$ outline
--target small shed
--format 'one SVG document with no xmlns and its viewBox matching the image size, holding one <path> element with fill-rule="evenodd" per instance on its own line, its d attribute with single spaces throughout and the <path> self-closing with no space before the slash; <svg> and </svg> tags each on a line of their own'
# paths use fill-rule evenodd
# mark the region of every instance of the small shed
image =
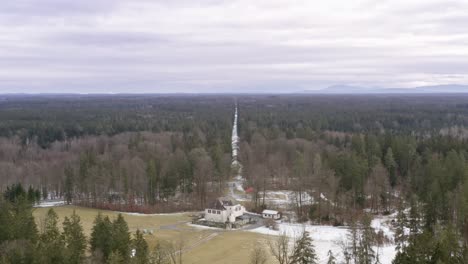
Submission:
<svg viewBox="0 0 468 264">
<path fill-rule="evenodd" d="M 274 210 L 263 210 L 262 215 L 263 218 L 268 219 L 272 219 L 276 220 L 281 218 L 281 216 L 279 212 Z"/>
</svg>

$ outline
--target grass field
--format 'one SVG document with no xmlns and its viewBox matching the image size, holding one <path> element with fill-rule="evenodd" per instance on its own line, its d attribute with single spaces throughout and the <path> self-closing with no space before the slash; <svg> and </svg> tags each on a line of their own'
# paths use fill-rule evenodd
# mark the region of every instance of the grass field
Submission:
<svg viewBox="0 0 468 264">
<path fill-rule="evenodd" d="M 154 231 L 153 235 L 144 235 L 147 241 L 152 249 L 158 240 L 176 241 L 182 238 L 188 250 L 184 255 L 184 263 L 191 263 L 195 264 L 208 263 L 225 263 L 229 264 L 240 263 L 248 263 L 249 255 L 255 244 L 259 243 L 266 247 L 266 242 L 267 236 L 251 232 L 237 231 L 228 231 L 213 229 L 201 229 L 189 226 L 185 224 L 191 220 L 188 214 L 148 215 L 140 215 L 123 213 L 124 217 L 127 222 L 132 233 L 138 229 L 142 230 L 145 229 Z M 94 219 L 99 212 L 113 219 L 117 216 L 118 212 L 100 210 L 73 206 L 60 206 L 53 208 L 60 217 L 60 222 L 62 222 L 64 217 L 70 215 L 75 211 L 80 217 L 86 236 L 89 238 Z M 36 208 L 33 212 L 40 230 L 46 213 L 49 208 Z"/>
</svg>

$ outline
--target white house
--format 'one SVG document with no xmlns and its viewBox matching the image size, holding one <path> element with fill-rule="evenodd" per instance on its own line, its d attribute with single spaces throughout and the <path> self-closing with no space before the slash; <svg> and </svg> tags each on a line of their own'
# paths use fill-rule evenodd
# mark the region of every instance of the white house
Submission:
<svg viewBox="0 0 468 264">
<path fill-rule="evenodd" d="M 205 209 L 205 220 L 214 222 L 225 223 L 234 223 L 237 217 L 241 217 L 245 211 L 245 207 L 239 204 L 235 204 L 229 199 L 218 198 L 215 202 L 212 203 L 209 207 Z"/>
<path fill-rule="evenodd" d="M 263 210 L 262 214 L 263 218 L 268 219 L 272 219 L 276 220 L 281 218 L 281 216 L 279 212 L 278 211 L 270 210 Z"/>
</svg>

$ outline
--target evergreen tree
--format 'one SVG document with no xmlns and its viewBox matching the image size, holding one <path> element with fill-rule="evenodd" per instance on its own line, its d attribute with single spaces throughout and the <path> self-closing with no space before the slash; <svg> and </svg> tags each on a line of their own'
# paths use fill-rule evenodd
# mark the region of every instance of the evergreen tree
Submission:
<svg viewBox="0 0 468 264">
<path fill-rule="evenodd" d="M 33 243 L 37 242 L 38 232 L 36 224 L 34 217 L 32 213 L 32 207 L 31 202 L 27 201 L 26 196 L 20 195 L 15 201 L 12 205 L 10 211 L 12 219 L 11 220 L 11 224 L 8 228 L 11 230 L 10 237 L 11 240 L 20 239 L 30 240 Z"/>
<path fill-rule="evenodd" d="M 27 194 L 27 199 L 31 204 L 35 204 L 36 202 L 36 193 L 33 187 L 31 186 L 29 186 Z"/>
<path fill-rule="evenodd" d="M 92 230 L 90 241 L 91 250 L 93 254 L 102 256 L 103 260 L 106 261 L 111 253 L 112 248 L 112 224 L 108 217 L 102 217 L 102 213 L 98 213 L 94 221 L 94 224 Z"/>
<path fill-rule="evenodd" d="M 384 158 L 384 163 L 389 173 L 389 178 L 391 186 L 394 187 L 396 184 L 396 179 L 397 181 L 396 174 L 397 164 L 394 158 L 392 148 L 388 147 L 387 151 Z"/>
<path fill-rule="evenodd" d="M 372 248 L 375 242 L 375 232 L 371 225 L 371 218 L 369 215 L 365 215 L 363 220 L 362 225 L 358 250 L 358 263 L 365 264 L 370 264 L 374 262 L 376 258 L 375 252 Z"/>
<path fill-rule="evenodd" d="M 131 243 L 130 233 L 126 222 L 121 213 L 117 215 L 119 216 L 113 221 L 112 226 L 112 243 L 112 251 L 118 252 L 127 263 L 130 256 L 130 241 Z"/>
<path fill-rule="evenodd" d="M 73 171 L 71 167 L 67 166 L 65 169 L 65 184 L 64 188 L 65 194 L 65 199 L 67 203 L 67 204 L 71 204 L 73 199 L 74 193 L 74 178 Z"/>
<path fill-rule="evenodd" d="M 113 251 L 109 256 L 109 258 L 107 262 L 107 264 L 123 264 L 128 262 L 125 262 L 124 258 L 119 251 Z"/>
<path fill-rule="evenodd" d="M 402 202 L 401 201 L 398 207 L 398 210 L 396 222 L 397 226 L 396 227 L 395 234 L 395 238 L 394 238 L 396 246 L 396 250 L 399 251 L 401 250 L 407 237 L 405 233 L 405 230 L 408 224 L 407 218 L 405 213 L 404 211 L 404 207 Z"/>
<path fill-rule="evenodd" d="M 144 264 L 148 263 L 148 254 L 149 256 L 148 249 L 148 245 L 146 241 L 143 237 L 143 234 L 139 231 L 141 230 L 137 230 L 135 234 L 135 237 L 133 241 L 133 245 L 134 247 L 135 253 L 133 257 L 133 263 L 138 264 Z"/>
<path fill-rule="evenodd" d="M 63 224 L 63 235 L 65 247 L 65 251 L 66 259 L 67 263 L 74 264 L 78 264 L 82 263 L 84 259 L 84 255 L 86 248 L 86 238 L 83 232 L 83 229 L 80 222 L 80 218 L 74 211 L 70 218 L 65 217 Z"/>
<path fill-rule="evenodd" d="M 291 257 L 291 264 L 314 264 L 318 263 L 318 262 L 314 247 L 312 243 L 312 240 L 310 236 L 308 231 L 304 230 L 299 240 L 296 241 L 296 245 L 295 246 L 294 251 Z"/>
<path fill-rule="evenodd" d="M 59 264 L 64 263 L 64 255 L 63 257 L 64 247 L 63 238 L 61 234 L 57 225 L 58 223 L 58 217 L 53 209 L 49 209 L 47 213 L 46 217 L 44 221 L 44 230 L 39 239 L 38 250 L 38 262 L 46 264 L 50 263 L 52 264 L 56 263 Z"/>
<path fill-rule="evenodd" d="M 327 254 L 328 256 L 327 264 L 336 264 L 336 258 L 334 256 L 332 251 L 330 249 Z"/>
<path fill-rule="evenodd" d="M 11 228 L 13 223 L 13 217 L 11 213 L 11 207 L 10 203 L 5 202 L 0 199 L 0 245 L 5 241 L 9 240 L 11 238 L 12 232 Z"/>
</svg>

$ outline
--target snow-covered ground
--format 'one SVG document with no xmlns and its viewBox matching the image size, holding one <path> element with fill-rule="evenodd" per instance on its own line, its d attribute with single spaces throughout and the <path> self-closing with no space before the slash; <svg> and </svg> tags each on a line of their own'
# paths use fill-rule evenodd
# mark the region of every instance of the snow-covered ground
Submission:
<svg viewBox="0 0 468 264">
<path fill-rule="evenodd" d="M 60 206 L 65 205 L 65 201 L 61 200 L 54 200 L 52 201 L 48 200 L 44 200 L 46 201 L 42 201 L 38 204 L 33 207 L 49 207 Z"/>
<path fill-rule="evenodd" d="M 299 199 L 298 195 L 294 191 L 286 190 L 279 190 L 275 191 L 265 191 L 265 203 L 273 207 L 277 207 L 281 208 L 286 209 L 290 206 L 298 203 Z M 304 192 L 301 196 L 302 196 L 302 205 L 306 205 L 314 203 L 314 198 L 309 195 L 309 194 Z M 251 201 L 252 199 L 251 194 L 236 194 L 235 199 L 239 201 Z M 243 189 L 239 182 L 232 182 L 235 186 L 237 190 L 241 191 Z M 263 192 L 259 192 L 260 199 L 263 199 Z"/>
<path fill-rule="evenodd" d="M 147 214 L 143 213 L 127 212 L 117 212 L 119 213 L 127 215 L 138 216 L 163 216 L 180 215 L 191 214 L 190 212 L 185 212 L 167 213 L 163 213 Z M 192 214 L 199 213 L 200 212 L 192 212 Z"/>
<path fill-rule="evenodd" d="M 318 225 L 279 223 L 279 231 L 272 230 L 266 227 L 260 227 L 249 231 L 270 235 L 278 235 L 285 234 L 294 239 L 300 235 L 304 229 L 308 231 L 312 237 L 314 246 L 319 259 L 319 263 L 326 263 L 328 259 L 328 252 L 331 250 L 338 261 L 343 261 L 341 242 L 346 240 L 348 232 L 347 227 L 338 227 Z M 379 259 L 382 264 L 390 264 L 395 255 L 395 247 L 392 243 L 391 245 L 387 245 L 380 248 L 374 248 L 375 251 L 379 253 Z M 390 217 L 377 217 L 372 221 L 372 225 L 377 231 L 382 230 L 387 237 L 392 238 L 394 234 L 389 225 Z"/>
</svg>

